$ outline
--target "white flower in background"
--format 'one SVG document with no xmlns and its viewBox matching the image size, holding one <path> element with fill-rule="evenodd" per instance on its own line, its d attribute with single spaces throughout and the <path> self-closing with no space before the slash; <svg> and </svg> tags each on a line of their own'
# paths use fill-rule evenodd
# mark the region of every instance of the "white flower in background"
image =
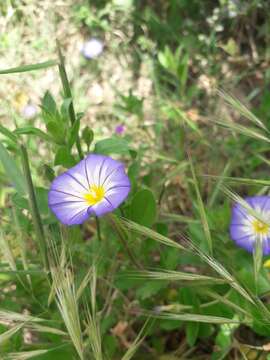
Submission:
<svg viewBox="0 0 270 360">
<path fill-rule="evenodd" d="M 37 106 L 33 105 L 35 104 L 27 103 L 29 104 L 26 104 L 23 108 L 21 112 L 23 117 L 26 119 L 30 119 L 35 117 L 36 116 L 38 111 Z"/>
<path fill-rule="evenodd" d="M 103 51 L 104 45 L 99 39 L 93 38 L 85 42 L 82 47 L 81 52 L 85 58 L 90 59 L 94 59 L 98 57 Z"/>
</svg>

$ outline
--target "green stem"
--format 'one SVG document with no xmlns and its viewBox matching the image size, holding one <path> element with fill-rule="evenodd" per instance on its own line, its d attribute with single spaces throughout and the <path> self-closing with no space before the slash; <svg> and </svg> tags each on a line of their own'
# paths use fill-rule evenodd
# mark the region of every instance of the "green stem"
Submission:
<svg viewBox="0 0 270 360">
<path fill-rule="evenodd" d="M 118 220 L 117 217 L 111 214 L 108 217 L 113 227 L 117 233 L 122 244 L 126 251 L 126 252 L 134 266 L 142 271 L 143 267 L 137 260 L 129 246 L 128 242 L 127 241 L 128 235 L 126 231 Z"/>
<path fill-rule="evenodd" d="M 72 125 L 74 124 L 76 120 L 76 116 L 73 101 L 70 85 L 67 75 L 65 67 L 65 64 L 63 54 L 62 54 L 59 42 L 57 41 L 58 56 L 59 58 L 60 63 L 58 65 L 59 72 L 62 84 L 65 99 L 66 98 L 70 98 L 71 102 L 69 108 L 69 116 L 71 124 Z M 76 143 L 77 150 L 79 155 L 80 159 L 83 159 L 84 157 L 81 147 L 79 136 L 77 136 Z"/>
<path fill-rule="evenodd" d="M 100 243 L 101 241 L 101 233 L 100 226 L 100 222 L 97 216 L 95 218 L 96 222 L 97 236 Z"/>
<path fill-rule="evenodd" d="M 28 194 L 28 198 L 30 209 L 37 238 L 39 246 L 40 251 L 42 255 L 44 266 L 46 271 L 48 271 L 49 267 L 48 259 L 47 254 L 45 237 L 40 215 L 37 204 L 36 197 L 32 180 L 31 173 L 27 151 L 24 145 L 20 145 L 21 150 L 22 160 L 23 169 L 26 181 L 27 188 Z"/>
</svg>

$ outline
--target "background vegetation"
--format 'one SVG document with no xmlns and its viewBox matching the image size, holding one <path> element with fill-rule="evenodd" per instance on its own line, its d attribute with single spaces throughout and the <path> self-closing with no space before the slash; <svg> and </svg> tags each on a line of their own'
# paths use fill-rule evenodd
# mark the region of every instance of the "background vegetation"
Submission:
<svg viewBox="0 0 270 360">
<path fill-rule="evenodd" d="M 0 359 L 153 359 L 164 360 L 189 359 L 270 359 L 269 259 L 255 257 L 236 247 L 229 236 L 230 211 L 232 202 L 245 195 L 269 194 L 269 111 L 270 5 L 268 0 L 155 0 L 65 0 L 2 0 L 0 4 L 0 104 L 0 245 Z M 90 152 L 102 153 L 124 161 L 133 187 L 128 199 L 114 214 L 100 219 L 100 239 L 94 217 L 82 226 L 63 227 L 48 209 L 47 194 L 52 179 Z M 99 39 L 104 45 L 103 51 L 95 60 L 83 57 L 82 47 L 89 38 Z M 40 245 L 45 243 L 49 260 L 48 269 L 44 265 Z M 121 135 L 114 130 L 120 124 L 125 128 Z"/>
</svg>

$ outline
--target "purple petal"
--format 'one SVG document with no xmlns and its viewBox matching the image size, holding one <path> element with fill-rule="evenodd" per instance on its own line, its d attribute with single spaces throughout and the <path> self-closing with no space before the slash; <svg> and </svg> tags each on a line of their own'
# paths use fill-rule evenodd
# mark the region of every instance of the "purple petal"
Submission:
<svg viewBox="0 0 270 360">
<path fill-rule="evenodd" d="M 108 201 L 112 204 L 114 208 L 116 208 L 125 200 L 128 195 L 130 190 L 130 186 L 124 186 L 126 187 L 118 186 L 120 187 L 116 187 L 108 191 L 105 196 L 106 196 L 107 201 Z"/>
<path fill-rule="evenodd" d="M 49 206 L 52 211 L 55 215 L 63 224 L 68 225 L 74 225 L 83 223 L 89 216 L 88 211 L 89 207 L 85 201 L 81 201 L 73 200 L 74 201 L 67 200 L 63 197 L 62 202 L 55 202 L 54 197 L 55 194 L 54 191 L 49 191 Z"/>
<path fill-rule="evenodd" d="M 125 187 L 125 186 L 130 187 L 130 181 L 128 177 L 125 172 L 124 166 L 122 165 L 121 165 L 116 168 L 115 168 L 110 172 L 108 174 L 104 179 L 102 183 L 106 191 L 114 187 L 120 186 Z"/>
<path fill-rule="evenodd" d="M 231 222 L 231 224 L 242 224 L 246 221 L 248 221 L 250 217 L 249 216 L 247 209 L 245 208 L 241 205 L 237 203 L 237 204 L 234 205 L 232 209 Z"/>
<path fill-rule="evenodd" d="M 252 253 L 254 248 L 255 242 L 255 237 L 254 235 L 250 235 L 250 236 L 241 237 L 241 238 L 235 240 L 236 244 L 240 247 L 243 248 L 249 252 Z"/>
<path fill-rule="evenodd" d="M 68 195 L 76 196 L 82 198 L 82 193 L 86 191 L 85 190 L 84 186 L 77 180 L 72 176 L 68 175 L 66 171 L 53 180 L 50 190 L 52 190 L 64 193 Z"/>
<path fill-rule="evenodd" d="M 256 209 L 257 208 L 262 210 L 264 207 L 266 202 L 269 202 L 270 198 L 269 196 L 256 196 L 254 197 L 249 197 L 245 198 L 245 201 L 254 209 Z"/>
<path fill-rule="evenodd" d="M 123 168 L 124 170 L 124 165 L 120 162 L 110 158 L 110 157 L 105 156 L 101 155 L 91 154 L 85 159 L 86 163 L 87 172 L 89 179 L 90 182 L 96 185 L 103 185 L 107 178 L 110 177 L 113 172 L 114 172 L 119 168 Z"/>
<path fill-rule="evenodd" d="M 230 234 L 232 239 L 236 241 L 237 239 L 252 235 L 253 235 L 252 228 L 245 225 L 241 225 L 231 224 L 230 229 Z"/>
<path fill-rule="evenodd" d="M 106 214 L 107 213 L 114 211 L 115 207 L 108 201 L 105 199 L 102 200 L 102 201 L 93 206 L 88 210 L 89 214 L 93 214 L 97 216 L 98 217 L 100 217 Z"/>
<path fill-rule="evenodd" d="M 269 255 L 270 253 L 270 239 L 268 236 L 263 242 L 263 254 L 265 255 Z"/>
</svg>

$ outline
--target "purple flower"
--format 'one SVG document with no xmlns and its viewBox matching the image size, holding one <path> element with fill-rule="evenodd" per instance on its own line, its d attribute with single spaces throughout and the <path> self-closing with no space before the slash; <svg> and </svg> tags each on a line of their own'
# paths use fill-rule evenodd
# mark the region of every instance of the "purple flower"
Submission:
<svg viewBox="0 0 270 360">
<path fill-rule="evenodd" d="M 245 202 L 249 205 L 252 210 L 255 211 L 259 218 L 255 217 L 247 208 L 242 205 L 238 203 L 235 204 L 232 210 L 231 222 L 230 227 L 230 232 L 231 238 L 235 241 L 237 245 L 245 249 L 250 252 L 253 252 L 257 239 L 262 242 L 262 249 L 264 255 L 270 254 L 270 226 L 268 225 L 270 222 L 270 196 L 256 196 L 254 197 L 249 197 L 245 198 Z"/>
<path fill-rule="evenodd" d="M 52 182 L 48 196 L 48 200 L 49 206 L 56 216 L 63 224 L 70 225 L 80 224 L 87 220 L 89 216 L 93 214 L 99 217 L 117 208 L 126 198 L 130 190 L 130 182 L 128 177 L 125 172 L 124 165 L 120 162 L 106 156 L 94 154 L 90 154 L 76 165 L 60 175 Z"/>
<path fill-rule="evenodd" d="M 123 134 L 125 130 L 125 126 L 122 124 L 118 125 L 115 127 L 115 132 L 116 134 L 121 135 Z"/>
<path fill-rule="evenodd" d="M 103 51 L 103 47 L 104 47 L 103 43 L 99 40 L 95 38 L 92 38 L 83 44 L 81 51 L 84 57 L 88 59 L 94 59 L 98 57 Z"/>
</svg>

